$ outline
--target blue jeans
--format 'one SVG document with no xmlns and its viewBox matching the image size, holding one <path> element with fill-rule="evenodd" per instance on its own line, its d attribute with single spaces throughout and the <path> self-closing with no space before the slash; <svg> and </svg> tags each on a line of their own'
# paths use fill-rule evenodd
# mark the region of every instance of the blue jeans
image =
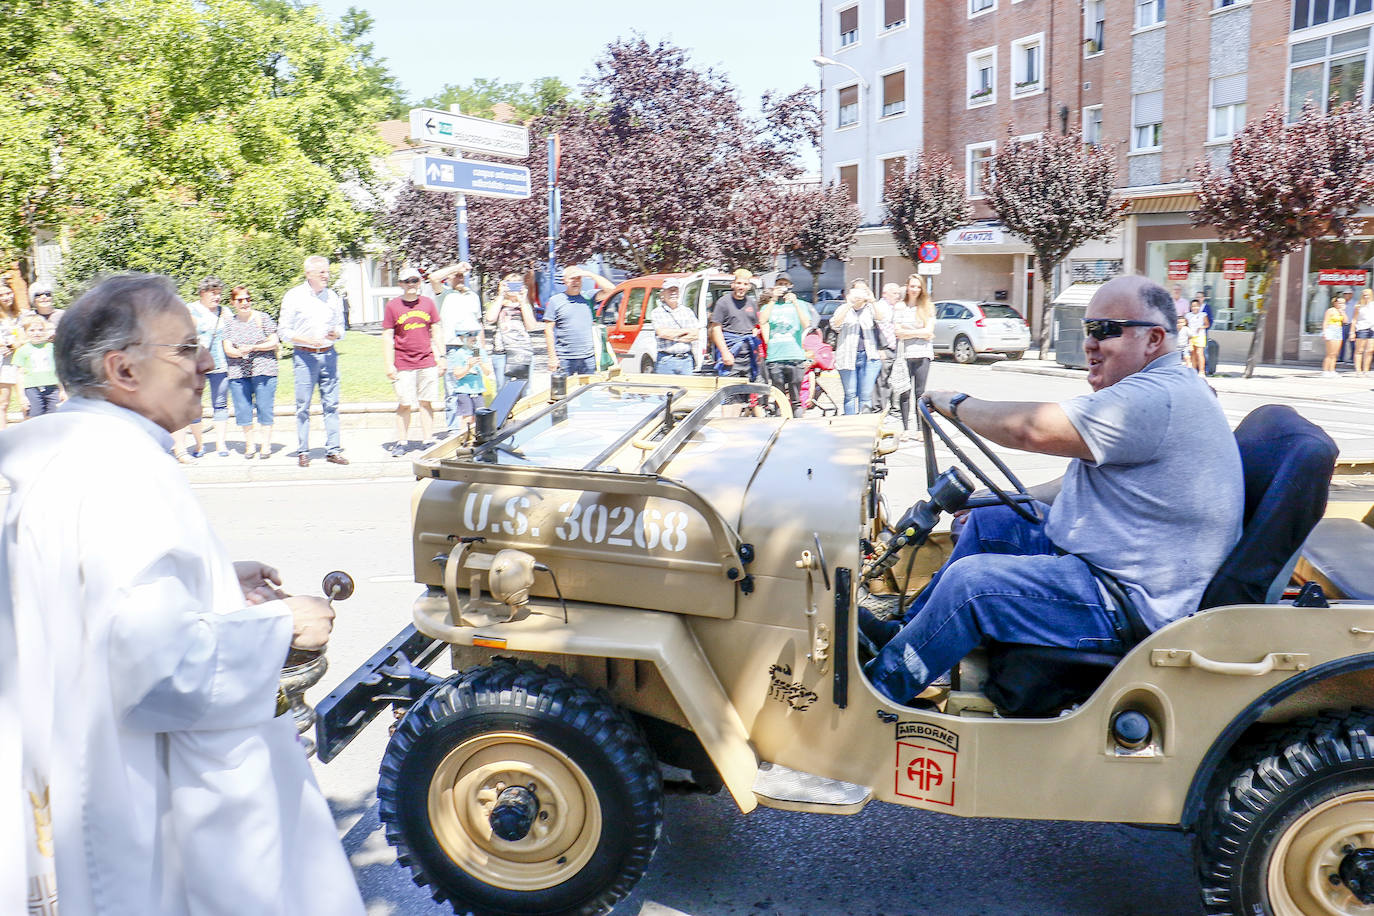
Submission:
<svg viewBox="0 0 1374 916">
<path fill-rule="evenodd" d="M 559 357 L 560 370 L 566 375 L 591 374 L 597 372 L 595 355 L 583 357 Z"/>
<path fill-rule="evenodd" d="M 876 380 L 883 363 L 878 359 L 869 359 L 866 350 L 860 350 L 857 355 L 855 369 L 839 369 L 844 395 L 843 413 L 847 415 L 856 414 L 871 407 Z"/>
<path fill-rule="evenodd" d="M 503 388 L 507 381 L 505 377 L 505 370 L 507 359 L 505 352 L 493 352 L 490 357 L 491 361 L 494 389 L 497 394 Z M 450 419 L 449 428 L 453 429 L 452 422 Z"/>
<path fill-rule="evenodd" d="M 254 376 L 250 377 L 229 379 L 228 383 L 233 405 L 236 423 L 241 427 L 248 427 L 254 425 L 254 411 L 259 425 L 272 427 L 274 420 L 274 401 L 278 380 L 276 376 Z"/>
<path fill-rule="evenodd" d="M 332 348 L 325 353 L 306 352 L 298 348 L 293 353 L 294 387 L 299 452 L 309 454 L 309 412 L 315 387 L 319 387 L 324 426 L 326 433 L 326 453 L 332 455 L 341 452 L 339 409 L 340 384 L 337 352 Z"/>
<path fill-rule="evenodd" d="M 694 361 L 691 354 L 665 354 L 657 355 L 654 370 L 656 374 L 692 375 L 694 369 Z"/>
<path fill-rule="evenodd" d="M 1104 651 L 1125 651 L 1111 613 L 1105 605 L 1097 582 L 1086 563 L 1075 555 L 1060 554 L 1044 534 L 1044 527 L 1026 521 L 1004 506 L 973 510 L 949 560 L 913 602 L 902 628 L 865 667 L 865 674 L 877 690 L 897 703 L 906 703 L 985 640 Z"/>
</svg>

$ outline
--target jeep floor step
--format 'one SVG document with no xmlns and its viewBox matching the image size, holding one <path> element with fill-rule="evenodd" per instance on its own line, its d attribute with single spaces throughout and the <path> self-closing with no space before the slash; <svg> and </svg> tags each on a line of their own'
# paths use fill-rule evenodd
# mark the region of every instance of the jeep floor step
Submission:
<svg viewBox="0 0 1374 916">
<path fill-rule="evenodd" d="M 752 788 L 761 805 L 777 809 L 840 814 L 857 813 L 872 799 L 872 791 L 867 787 L 792 769 L 782 765 L 764 761 L 760 765 Z"/>
</svg>

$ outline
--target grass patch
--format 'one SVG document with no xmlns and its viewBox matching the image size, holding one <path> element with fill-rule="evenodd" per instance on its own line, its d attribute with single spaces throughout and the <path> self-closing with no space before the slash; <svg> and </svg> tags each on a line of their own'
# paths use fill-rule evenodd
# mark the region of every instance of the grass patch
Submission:
<svg viewBox="0 0 1374 916">
<path fill-rule="evenodd" d="M 341 388 L 340 403 L 395 403 L 395 394 L 391 383 L 386 377 L 384 363 L 384 344 L 381 337 L 353 330 L 347 333 L 343 340 L 336 344 Z M 294 405 L 294 375 L 292 358 L 284 358 L 279 361 L 279 378 L 275 401 L 279 404 Z M 319 404 L 318 392 L 312 397 L 312 404 Z"/>
</svg>

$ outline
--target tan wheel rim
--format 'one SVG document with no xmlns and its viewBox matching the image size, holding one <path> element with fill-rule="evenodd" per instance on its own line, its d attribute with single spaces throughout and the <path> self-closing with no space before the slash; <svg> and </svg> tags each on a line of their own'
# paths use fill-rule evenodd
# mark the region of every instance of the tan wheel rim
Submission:
<svg viewBox="0 0 1374 916">
<path fill-rule="evenodd" d="M 428 811 L 431 827 L 442 849 L 460 869 L 489 884 L 514 891 L 534 891 L 556 886 L 577 874 L 591 858 L 599 843 L 602 831 L 601 811 L 594 789 L 583 770 L 561 751 L 531 736 L 512 733 L 493 733 L 470 739 L 448 753 L 435 772 L 428 792 Z M 511 843 L 492 834 L 489 817 L 500 791 L 515 784 L 532 790 L 539 800 L 539 811 L 527 836 Z"/>
<path fill-rule="evenodd" d="M 1362 904 L 1339 878 L 1338 868 L 1350 849 L 1374 848 L 1374 791 L 1345 794 L 1329 800 L 1305 813 L 1283 833 L 1270 858 L 1267 876 L 1267 889 L 1272 912 L 1277 916 L 1374 916 L 1374 906 Z"/>
</svg>

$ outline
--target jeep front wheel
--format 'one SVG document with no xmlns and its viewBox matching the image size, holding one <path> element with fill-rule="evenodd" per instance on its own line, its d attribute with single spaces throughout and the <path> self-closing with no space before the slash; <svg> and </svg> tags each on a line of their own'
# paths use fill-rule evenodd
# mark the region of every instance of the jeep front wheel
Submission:
<svg viewBox="0 0 1374 916">
<path fill-rule="evenodd" d="M 1218 796 L 1210 813 L 1210 829 L 1199 840 L 1199 861 L 1207 914 L 1269 914 L 1273 916 L 1352 916 L 1374 912 L 1374 712 L 1359 710 L 1322 716 L 1286 729 L 1258 750 Z"/>
<path fill-rule="evenodd" d="M 418 884 L 431 886 L 435 898 L 449 901 L 457 912 L 496 914 L 605 913 L 630 890 L 646 868 L 656 845 L 662 821 L 662 791 L 658 767 L 632 719 L 589 688 L 556 670 L 500 661 L 451 677 L 416 702 L 399 725 L 382 760 L 378 791 L 380 812 L 389 839 Z"/>
</svg>

